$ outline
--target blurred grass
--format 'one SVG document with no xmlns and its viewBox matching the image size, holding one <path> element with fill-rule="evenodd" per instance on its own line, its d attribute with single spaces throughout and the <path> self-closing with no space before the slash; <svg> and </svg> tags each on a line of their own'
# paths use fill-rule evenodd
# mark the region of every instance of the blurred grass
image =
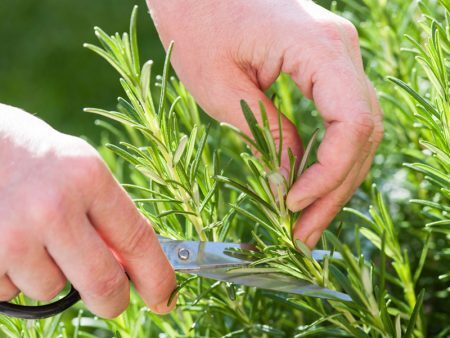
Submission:
<svg viewBox="0 0 450 338">
<path fill-rule="evenodd" d="M 39 116 L 60 131 L 75 135 L 84 135 L 97 142 L 99 130 L 94 125 L 95 116 L 82 112 L 82 107 L 91 106 L 113 108 L 114 98 L 119 95 L 120 91 L 116 76 L 104 62 L 82 47 L 83 42 L 94 42 L 93 27 L 100 26 L 108 31 L 127 31 L 129 23 L 129 15 L 133 5 L 137 3 L 142 9 L 138 18 L 140 47 L 143 55 L 155 61 L 155 69 L 161 69 L 164 58 L 164 51 L 149 15 L 144 1 L 116 0 L 78 0 L 74 1 L 64 0 L 0 0 L 0 102 L 20 107 Z"/>
</svg>

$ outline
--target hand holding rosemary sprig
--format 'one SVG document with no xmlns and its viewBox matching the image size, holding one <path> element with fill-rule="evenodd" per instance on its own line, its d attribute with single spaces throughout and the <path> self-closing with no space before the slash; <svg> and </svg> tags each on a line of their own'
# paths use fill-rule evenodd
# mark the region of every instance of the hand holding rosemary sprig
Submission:
<svg viewBox="0 0 450 338">
<path fill-rule="evenodd" d="M 281 296 L 278 298 L 294 306 L 299 305 L 318 316 L 318 321 L 326 321 L 353 336 L 364 337 L 366 328 L 371 327 L 376 334 L 388 332 L 392 335 L 400 333 L 400 314 L 396 319 L 396 329 L 388 312 L 402 312 L 402 316 L 409 319 L 408 327 L 421 326 L 421 321 L 417 314 L 422 304 L 424 292 L 420 292 L 416 301 L 410 266 L 401 253 L 395 228 L 380 193 L 373 187 L 372 192 L 375 206 L 370 209 L 371 219 L 354 210 L 352 212 L 372 226 L 376 233 L 364 228 L 360 230 L 363 235 L 368 237 L 381 251 L 383 259 L 380 271 L 375 272 L 372 264 L 365 260 L 359 247 L 358 258 L 354 256 L 348 245 L 344 244 L 333 234 L 328 232 L 322 241 L 323 247 L 331 247 L 331 252 L 339 251 L 342 259 L 334 259 L 332 254 L 319 263 L 312 257 L 310 249 L 300 240 L 292 240 L 291 231 L 298 215 L 288 210 L 285 205 L 286 193 L 296 178 L 304 172 L 309 153 L 317 134 L 317 130 L 310 139 L 300 165 L 297 170 L 295 156 L 289 151 L 290 165 L 290 175 L 287 179 L 281 175 L 280 157 L 282 146 L 277 147 L 271 133 L 264 105 L 259 105 L 263 124 L 258 124 L 253 113 L 245 101 L 241 101 L 242 110 L 252 133 L 253 139 L 232 126 L 227 125 L 240 135 L 258 154 L 242 153 L 241 157 L 249 169 L 247 184 L 220 175 L 214 176 L 217 180 L 242 193 L 247 198 L 237 201 L 232 207 L 236 213 L 249 220 L 249 226 L 257 225 L 252 232 L 256 244 L 261 253 L 242 252 L 251 256 L 254 260 L 249 267 L 238 268 L 234 271 L 254 273 L 276 273 L 286 274 L 313 284 L 336 290 L 343 290 L 353 298 L 351 302 L 343 302 L 339 299 L 328 299 L 329 307 L 323 301 L 309 297 L 285 299 Z M 405 303 L 392 305 L 385 301 L 391 296 L 385 289 L 388 277 L 390 281 L 398 279 L 405 288 Z M 396 275 L 386 272 L 386 255 L 392 259 Z M 381 281 L 381 293 L 374 288 L 374 277 Z M 326 296 L 317 290 L 316 296 Z"/>
<path fill-rule="evenodd" d="M 220 121 L 232 124 L 250 135 L 252 130 L 246 123 L 239 106 L 240 99 L 245 99 L 260 121 L 258 102 L 262 101 L 267 111 L 267 120 L 274 136 L 278 138 L 278 111 L 263 92 L 277 79 L 281 71 L 289 74 L 305 96 L 313 100 L 325 122 L 326 132 L 317 154 L 317 162 L 305 171 L 292 187 L 287 199 L 287 207 L 293 211 L 303 210 L 302 216 L 295 228 L 294 235 L 311 247 L 316 244 L 321 234 L 364 179 L 370 167 L 375 151 L 383 133 L 381 111 L 373 88 L 364 73 L 359 47 L 357 30 L 350 22 L 309 1 L 286 0 L 275 3 L 265 0 L 250 2 L 235 0 L 220 2 L 205 0 L 186 1 L 180 0 L 169 1 L 155 0 L 148 1 L 151 13 L 163 43 L 167 46 L 171 40 L 175 41 L 172 63 L 180 78 L 206 112 Z M 288 149 L 301 159 L 302 145 L 295 126 L 283 116 L 282 121 L 284 150 L 281 156 L 281 164 L 286 176 L 290 167 Z"/>
</svg>

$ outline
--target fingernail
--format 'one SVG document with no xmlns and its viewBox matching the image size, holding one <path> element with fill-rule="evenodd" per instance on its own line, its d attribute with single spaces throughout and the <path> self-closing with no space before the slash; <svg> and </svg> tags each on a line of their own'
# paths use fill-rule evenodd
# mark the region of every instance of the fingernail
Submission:
<svg viewBox="0 0 450 338">
<path fill-rule="evenodd" d="M 158 304 L 152 307 L 152 311 L 158 314 L 162 315 L 170 313 L 174 307 L 172 304 L 172 306 L 168 306 L 166 301 L 162 303 Z"/>
<path fill-rule="evenodd" d="M 291 201 L 293 200 L 288 198 L 287 203 L 288 208 L 293 212 L 297 212 L 304 209 L 305 208 L 311 204 L 316 199 L 313 197 L 307 197 L 309 198 L 305 198 L 298 200 Z"/>
<path fill-rule="evenodd" d="M 162 315 L 165 314 L 166 314 L 170 312 L 175 308 L 178 296 L 178 294 L 175 294 L 168 300 L 156 305 L 152 306 L 153 313 L 154 312 Z"/>
</svg>

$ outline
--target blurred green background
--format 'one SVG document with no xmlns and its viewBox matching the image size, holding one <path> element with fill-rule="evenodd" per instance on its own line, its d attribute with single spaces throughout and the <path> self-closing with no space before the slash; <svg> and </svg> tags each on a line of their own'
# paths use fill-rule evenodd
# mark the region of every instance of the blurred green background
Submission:
<svg viewBox="0 0 450 338">
<path fill-rule="evenodd" d="M 94 107 L 115 109 L 115 98 L 122 94 L 117 74 L 104 60 L 81 46 L 85 42 L 97 42 L 92 29 L 97 25 L 110 34 L 127 31 L 132 7 L 137 4 L 140 8 L 138 22 L 139 46 L 142 60 L 152 59 L 154 63 L 154 75 L 161 71 L 164 59 L 164 51 L 144 0 L 0 0 L 0 102 L 19 107 L 42 118 L 55 128 L 63 132 L 78 136 L 82 135 L 99 144 L 99 128 L 94 125 L 94 120 L 99 117 L 81 111 L 85 107 Z M 316 1 L 325 7 L 329 6 L 330 0 Z"/>
<path fill-rule="evenodd" d="M 85 107 L 115 108 L 115 99 L 121 92 L 117 75 L 106 62 L 81 46 L 85 42 L 97 42 L 93 32 L 93 27 L 98 26 L 110 33 L 127 31 L 132 8 L 135 4 L 139 4 L 139 38 L 142 58 L 155 60 L 155 71 L 161 70 L 164 57 L 164 51 L 150 17 L 144 0 L 39 0 L 0 0 L 0 102 L 19 107 L 40 117 L 60 131 L 75 135 L 84 135 L 97 142 L 99 129 L 94 125 L 95 116 L 81 111 Z"/>
</svg>

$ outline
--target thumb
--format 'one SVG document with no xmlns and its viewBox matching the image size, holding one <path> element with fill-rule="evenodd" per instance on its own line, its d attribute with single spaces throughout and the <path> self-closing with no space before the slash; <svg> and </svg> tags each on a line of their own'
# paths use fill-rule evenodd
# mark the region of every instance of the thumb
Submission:
<svg viewBox="0 0 450 338">
<path fill-rule="evenodd" d="M 216 101 L 215 109 L 210 110 L 209 114 L 213 117 L 222 122 L 229 123 L 242 131 L 249 136 L 253 138 L 250 128 L 240 106 L 240 100 L 246 101 L 259 123 L 263 123 L 259 104 L 262 102 L 266 110 L 271 133 L 278 147 L 281 140 L 282 142 L 281 167 L 287 176 L 290 169 L 288 148 L 289 148 L 299 161 L 303 152 L 302 143 L 296 127 L 292 122 L 283 115 L 281 115 L 281 124 L 280 126 L 278 112 L 270 99 L 265 95 L 263 91 L 250 81 L 240 81 L 240 88 L 231 90 L 229 85 L 226 91 L 221 91 L 220 98 Z M 280 133 L 283 137 L 280 141 Z"/>
</svg>

